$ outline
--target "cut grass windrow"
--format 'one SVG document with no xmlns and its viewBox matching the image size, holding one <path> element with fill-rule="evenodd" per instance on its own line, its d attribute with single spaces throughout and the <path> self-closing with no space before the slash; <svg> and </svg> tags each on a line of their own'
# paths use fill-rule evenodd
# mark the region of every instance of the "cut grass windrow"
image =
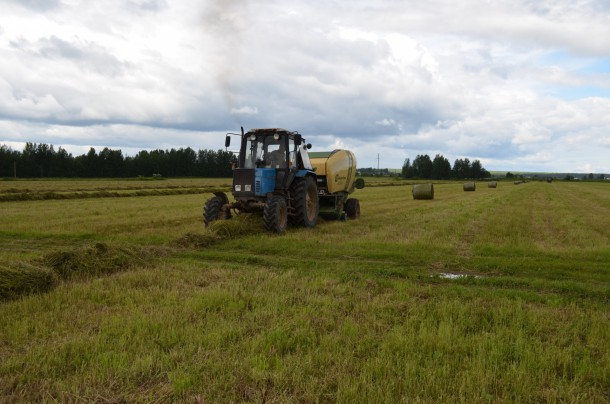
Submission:
<svg viewBox="0 0 610 404">
<path fill-rule="evenodd" d="M 178 189 L 147 189 L 120 191 L 60 192 L 47 191 L 43 192 L 11 192 L 0 194 L 0 202 L 25 201 L 54 200 L 75 199 L 98 198 L 144 197 L 168 195 L 178 195 L 201 194 L 217 192 L 221 191 L 225 193 L 228 189 L 224 188 L 210 187 L 202 188 Z"/>
<path fill-rule="evenodd" d="M 109 245 L 105 243 L 96 243 L 90 246 L 54 251 L 47 253 L 30 263 L 17 263 L 12 267 L 4 265 L 0 266 L 0 301 L 13 299 L 23 295 L 51 291 L 60 281 L 86 280 L 127 270 L 147 265 L 155 259 L 183 251 L 188 248 L 195 249 L 209 247 L 221 241 L 236 238 L 253 232 L 262 231 L 262 226 L 255 224 L 261 221 L 251 215 L 240 215 L 229 221 L 219 221 L 212 223 L 208 231 L 201 233 L 188 233 L 176 240 L 168 247 L 120 247 Z"/>
</svg>

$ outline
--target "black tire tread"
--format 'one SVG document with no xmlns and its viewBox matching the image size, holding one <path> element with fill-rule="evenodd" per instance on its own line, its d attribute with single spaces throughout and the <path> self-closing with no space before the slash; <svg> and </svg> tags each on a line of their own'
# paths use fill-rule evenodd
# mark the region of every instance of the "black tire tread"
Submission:
<svg viewBox="0 0 610 404">
<path fill-rule="evenodd" d="M 273 196 L 265 206 L 263 213 L 263 224 L 266 230 L 276 233 L 282 233 L 285 231 L 287 223 L 287 207 L 285 199 L 280 196 Z M 282 211 L 285 216 L 284 218 L 280 217 Z"/>
<path fill-rule="evenodd" d="M 294 203 L 294 215 L 290 217 L 290 223 L 296 226 L 315 227 L 319 212 L 319 203 L 317 197 L 317 187 L 314 180 L 310 177 L 296 179 L 293 187 L 292 196 Z M 316 194 L 315 218 L 312 220 L 308 220 L 307 209 L 307 204 L 306 200 L 308 188 L 313 186 L 316 187 L 315 195 Z"/>
<path fill-rule="evenodd" d="M 221 208 L 225 202 L 223 198 L 219 196 L 214 196 L 206 201 L 203 212 L 204 222 L 206 228 L 212 222 L 221 218 Z"/>
<path fill-rule="evenodd" d="M 360 217 L 360 207 L 359 200 L 354 198 L 349 198 L 346 202 L 344 206 L 344 210 L 346 214 L 346 216 L 350 219 L 356 219 Z"/>
</svg>

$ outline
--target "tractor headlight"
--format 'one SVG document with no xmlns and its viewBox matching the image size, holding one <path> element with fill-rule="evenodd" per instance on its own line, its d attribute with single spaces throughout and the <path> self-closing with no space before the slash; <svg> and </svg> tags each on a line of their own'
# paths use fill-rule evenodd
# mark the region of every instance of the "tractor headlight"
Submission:
<svg viewBox="0 0 610 404">
<path fill-rule="evenodd" d="M 247 192 L 251 192 L 251 186 L 250 184 L 246 184 L 245 187 L 245 191 Z"/>
<path fill-rule="evenodd" d="M 274 133 L 273 137 L 276 141 L 279 140 L 280 136 L 278 133 Z"/>
<path fill-rule="evenodd" d="M 241 185 L 235 185 L 235 191 L 237 192 L 241 192 Z"/>
</svg>

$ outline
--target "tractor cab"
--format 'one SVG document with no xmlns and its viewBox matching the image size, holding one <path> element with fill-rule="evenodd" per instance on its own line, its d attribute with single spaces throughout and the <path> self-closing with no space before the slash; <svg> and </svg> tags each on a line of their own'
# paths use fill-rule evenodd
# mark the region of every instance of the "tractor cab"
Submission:
<svg viewBox="0 0 610 404">
<path fill-rule="evenodd" d="M 295 142 L 295 135 L 291 136 L 287 133 L 276 132 L 268 133 L 270 132 L 255 133 L 259 131 L 251 131 L 242 138 L 242 149 L 240 155 L 240 163 L 239 167 L 248 169 L 257 168 L 265 168 L 284 169 L 292 167 L 296 167 L 296 162 L 297 148 Z"/>
<path fill-rule="evenodd" d="M 291 132 L 284 129 L 272 128 L 270 129 L 254 129 L 242 135 L 238 164 L 234 171 L 232 193 L 239 200 L 264 198 L 273 193 L 285 193 L 291 186 L 295 178 L 301 177 L 307 173 L 313 174 L 311 164 L 307 152 L 308 145 L 304 144 L 304 139 L 296 132 Z M 227 134 L 226 146 L 230 145 L 230 138 Z"/>
</svg>

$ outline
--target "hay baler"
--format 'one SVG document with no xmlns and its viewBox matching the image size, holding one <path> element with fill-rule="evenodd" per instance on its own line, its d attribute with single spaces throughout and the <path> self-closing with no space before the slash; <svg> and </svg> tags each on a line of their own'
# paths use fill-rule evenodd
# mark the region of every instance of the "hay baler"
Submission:
<svg viewBox="0 0 610 404">
<path fill-rule="evenodd" d="M 360 189 L 364 188 L 364 180 L 361 178 L 357 178 L 357 166 L 355 155 L 349 150 L 339 149 L 327 152 L 313 152 L 309 154 L 311 164 L 317 176 L 317 182 L 320 210 L 320 215 L 326 218 L 337 218 L 343 220 L 347 218 L 354 219 L 360 217 L 360 204 L 358 199 L 354 198 L 349 198 L 349 196 L 356 188 Z"/>
<path fill-rule="evenodd" d="M 254 129 L 244 133 L 243 127 L 240 134 L 226 134 L 225 147 L 230 147 L 231 135 L 240 136 L 241 140 L 238 162 L 233 172 L 232 194 L 236 201 L 231 203 L 224 192 L 215 192 L 213 197 L 205 203 L 203 213 L 205 226 L 218 219 L 230 219 L 232 210 L 248 212 L 262 210 L 264 226 L 267 230 L 278 233 L 285 232 L 288 222 L 297 226 L 314 227 L 317 222 L 319 210 L 317 176 L 312 167 L 307 150 L 311 147 L 299 133 L 277 128 L 265 129 Z"/>
</svg>

